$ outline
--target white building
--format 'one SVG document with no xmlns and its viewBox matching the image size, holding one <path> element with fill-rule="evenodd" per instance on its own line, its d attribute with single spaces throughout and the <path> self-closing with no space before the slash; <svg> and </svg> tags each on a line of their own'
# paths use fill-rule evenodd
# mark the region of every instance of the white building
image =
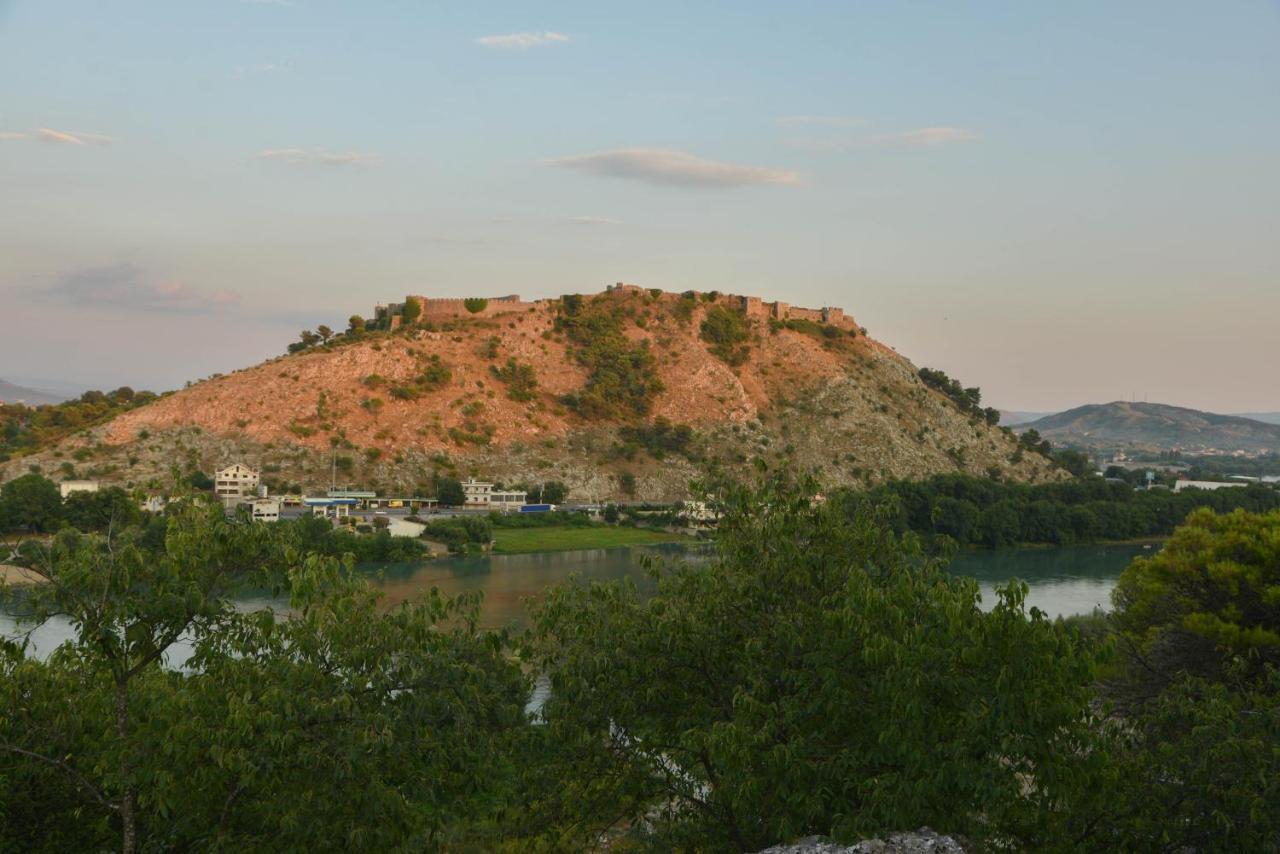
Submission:
<svg viewBox="0 0 1280 854">
<path fill-rule="evenodd" d="M 80 492 L 99 492 L 99 482 L 87 480 L 72 480 L 70 481 L 64 481 L 59 485 L 61 497 L 64 501 L 72 494 Z"/>
<path fill-rule="evenodd" d="M 237 463 L 215 472 L 215 494 L 228 508 L 232 508 L 239 503 L 256 498 L 260 478 L 259 472 L 241 463 Z"/>
<path fill-rule="evenodd" d="M 491 491 L 490 496 L 490 505 L 492 509 L 501 511 L 510 510 L 517 510 L 527 503 L 527 493 L 523 491 L 503 490 L 505 491 Z"/>
<path fill-rule="evenodd" d="M 260 522 L 279 522 L 281 505 L 279 500 L 270 498 L 256 498 L 251 502 L 252 520 Z"/>
<path fill-rule="evenodd" d="M 461 483 L 464 496 L 464 507 L 482 507 L 486 508 L 490 507 L 493 484 L 489 482 L 480 482 L 472 478 Z"/>
</svg>

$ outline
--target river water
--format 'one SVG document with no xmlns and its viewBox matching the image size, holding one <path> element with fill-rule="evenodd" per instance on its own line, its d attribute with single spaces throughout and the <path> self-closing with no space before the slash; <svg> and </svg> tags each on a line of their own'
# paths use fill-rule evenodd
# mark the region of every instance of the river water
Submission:
<svg viewBox="0 0 1280 854">
<path fill-rule="evenodd" d="M 539 597 L 548 587 L 575 576 L 584 582 L 634 578 L 642 591 L 651 587 L 643 572 L 645 561 L 681 558 L 694 561 L 707 559 L 705 546 L 665 545 L 514 555 L 450 558 L 417 564 L 390 565 L 366 570 L 373 582 L 383 589 L 388 605 L 410 600 L 436 587 L 450 595 L 480 591 L 484 596 L 481 617 L 483 626 L 521 629 L 527 626 L 526 600 Z M 980 584 L 985 609 L 995 605 L 995 588 L 1016 576 L 1029 584 L 1028 606 L 1037 606 L 1051 617 L 1089 613 L 1095 609 L 1110 610 L 1110 593 L 1119 575 L 1134 557 L 1153 554 L 1159 546 L 1127 544 L 961 553 L 951 566 L 951 572 L 975 577 Z M 48 622 L 31 633 L 33 654 L 44 655 L 71 635 L 72 627 L 65 620 Z M 247 596 L 236 604 L 245 611 L 269 606 L 284 607 L 285 602 Z M 11 616 L 0 614 L 0 633 L 8 638 L 32 627 L 18 625 Z M 181 644 L 170 650 L 167 663 L 180 668 L 189 653 Z"/>
</svg>

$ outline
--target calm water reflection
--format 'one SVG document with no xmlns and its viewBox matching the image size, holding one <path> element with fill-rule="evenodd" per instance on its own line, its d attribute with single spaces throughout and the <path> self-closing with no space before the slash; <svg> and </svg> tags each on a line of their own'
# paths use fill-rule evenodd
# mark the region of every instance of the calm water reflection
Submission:
<svg viewBox="0 0 1280 854">
<path fill-rule="evenodd" d="M 389 606 L 411 600 L 436 587 L 448 595 L 480 591 L 484 596 L 480 622 L 487 627 L 504 627 L 519 631 L 528 625 L 526 600 L 539 598 L 551 586 L 574 576 L 585 582 L 634 578 L 641 591 L 652 589 L 642 567 L 647 559 L 705 560 L 708 553 L 705 547 L 672 544 L 567 552 L 440 559 L 425 563 L 370 567 L 363 570 L 384 592 Z M 1159 546 L 1119 545 L 961 553 L 950 568 L 953 573 L 974 576 L 980 584 L 985 609 L 995 605 L 995 588 L 1016 576 L 1029 584 L 1028 605 L 1035 605 L 1051 616 L 1091 613 L 1095 608 L 1110 609 L 1110 594 L 1120 573 L 1135 556 L 1153 554 Z M 42 657 L 71 635 L 72 628 L 66 620 L 53 620 L 32 632 L 33 653 Z M 247 595 L 236 602 L 240 610 L 255 610 L 266 607 L 285 608 L 285 601 Z M 27 629 L 8 615 L 0 614 L 0 635 L 11 638 Z M 167 659 L 169 666 L 181 667 L 191 652 L 183 643 L 169 649 Z"/>
</svg>

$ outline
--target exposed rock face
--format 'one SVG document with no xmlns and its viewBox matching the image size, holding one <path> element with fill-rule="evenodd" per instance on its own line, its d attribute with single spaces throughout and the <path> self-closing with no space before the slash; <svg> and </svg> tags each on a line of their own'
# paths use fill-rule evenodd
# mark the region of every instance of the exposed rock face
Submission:
<svg viewBox="0 0 1280 854">
<path fill-rule="evenodd" d="M 922 828 L 916 832 L 896 833 L 881 839 L 865 840 L 852 845 L 846 845 L 825 841 L 815 837 L 803 840 L 793 844 L 776 846 L 766 849 L 758 854 L 963 854 L 964 848 L 951 837 L 939 835 L 928 828 Z"/>
<path fill-rule="evenodd" d="M 0 464 L 0 480 L 16 477 L 33 464 L 52 474 L 80 447 L 77 472 L 111 483 L 162 488 L 173 466 L 209 472 L 240 459 L 280 482 L 312 489 L 330 485 L 334 460 L 341 460 L 337 481 L 401 494 L 415 492 L 436 473 L 506 482 L 564 481 L 574 500 L 672 500 L 684 497 L 705 461 L 713 459 L 730 472 L 748 473 L 756 460 L 817 474 L 827 485 L 866 485 L 889 479 L 958 471 L 1033 482 L 1061 476 L 1041 456 L 1020 453 L 1013 437 L 959 411 L 949 400 L 921 383 L 909 361 L 865 335 L 850 336 L 851 325 L 781 329 L 775 319 L 748 316 L 748 359 L 734 368 L 712 354 L 699 329 L 712 304 L 698 301 L 692 309 L 677 295 L 627 289 L 587 298 L 626 313 L 623 334 L 632 342 L 648 340 L 664 390 L 653 398 L 650 418 L 663 417 L 698 431 L 690 453 L 656 459 L 642 450 L 617 450 L 619 421 L 584 420 L 560 402 L 560 396 L 580 391 L 588 376 L 567 336 L 557 330 L 554 300 L 496 316 L 414 327 L 282 357 L 217 378 L 201 381 L 38 455 Z M 515 401 L 495 372 L 511 359 L 532 368 L 538 384 L 532 397 Z M 447 381 L 402 400 L 397 393 L 435 359 L 449 368 Z"/>
</svg>

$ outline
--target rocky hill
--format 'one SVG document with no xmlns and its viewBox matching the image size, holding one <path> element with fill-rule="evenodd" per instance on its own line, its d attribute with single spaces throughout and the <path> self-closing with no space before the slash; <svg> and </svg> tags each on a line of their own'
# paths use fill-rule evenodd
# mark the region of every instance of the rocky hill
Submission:
<svg viewBox="0 0 1280 854">
<path fill-rule="evenodd" d="M 1018 429 L 1035 429 L 1043 436 L 1062 443 L 1091 446 L 1109 446 L 1122 445 L 1158 449 L 1280 451 L 1280 426 L 1239 416 L 1223 415 L 1161 404 L 1116 401 L 1111 403 L 1086 405 L 1021 425 Z"/>
<path fill-rule="evenodd" d="M 275 483 L 321 489 L 332 481 L 397 492 L 422 492 L 436 474 L 528 483 L 563 480 L 576 500 L 673 499 L 686 495 L 688 483 L 711 463 L 745 474 L 757 460 L 815 471 L 829 484 L 861 484 L 954 470 L 1030 481 L 1061 476 L 1042 457 L 1019 451 L 1015 440 L 922 383 L 910 362 L 871 338 L 838 309 L 813 311 L 716 294 L 674 294 L 625 286 L 598 295 L 519 303 L 505 311 L 476 299 L 452 316 L 426 318 L 412 298 L 326 341 L 313 337 L 291 347 L 299 352 L 194 384 L 40 453 L 0 466 L 0 477 L 11 478 L 36 465 L 45 471 L 162 489 L 172 471 L 210 471 L 235 459 L 257 466 Z"/>
</svg>

